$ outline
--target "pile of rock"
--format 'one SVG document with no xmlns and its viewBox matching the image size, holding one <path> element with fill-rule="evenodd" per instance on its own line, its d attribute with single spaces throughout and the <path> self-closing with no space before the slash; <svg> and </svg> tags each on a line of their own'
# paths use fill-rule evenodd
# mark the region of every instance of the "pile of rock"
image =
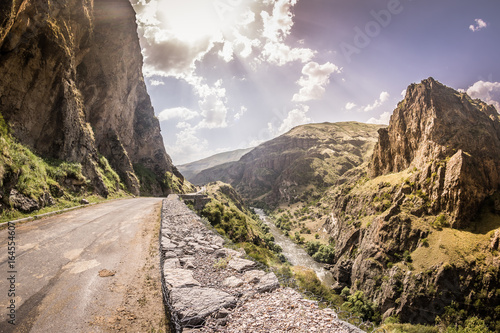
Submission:
<svg viewBox="0 0 500 333">
<path fill-rule="evenodd" d="M 207 317 L 214 314 L 221 320 L 229 313 L 226 309 L 232 309 L 237 305 L 238 301 L 246 298 L 255 293 L 267 292 L 279 288 L 279 282 L 274 273 L 268 273 L 256 269 L 256 263 L 250 260 L 244 259 L 245 251 L 237 251 L 223 247 L 224 241 L 220 236 L 206 227 L 201 221 L 199 217 L 190 210 L 175 196 L 170 196 L 163 203 L 162 215 L 161 248 L 164 260 L 162 269 L 164 282 L 167 288 L 173 317 L 177 319 L 182 327 L 196 327 L 202 325 Z"/>
</svg>

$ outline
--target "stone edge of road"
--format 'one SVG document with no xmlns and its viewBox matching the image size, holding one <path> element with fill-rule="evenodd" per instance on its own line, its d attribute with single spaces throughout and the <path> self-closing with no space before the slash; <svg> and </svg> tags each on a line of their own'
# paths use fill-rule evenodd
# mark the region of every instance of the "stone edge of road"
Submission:
<svg viewBox="0 0 500 333">
<path fill-rule="evenodd" d="M 70 211 L 87 207 L 93 206 L 99 204 L 110 202 L 118 200 L 131 199 L 135 198 L 133 197 L 129 198 L 122 198 L 107 200 L 100 202 L 81 205 L 67 208 L 60 210 L 32 216 L 15 220 L 9 221 L 4 222 L 0 223 L 0 231 L 3 226 L 10 224 L 14 224 L 33 221 L 52 216 L 61 214 Z"/>
</svg>

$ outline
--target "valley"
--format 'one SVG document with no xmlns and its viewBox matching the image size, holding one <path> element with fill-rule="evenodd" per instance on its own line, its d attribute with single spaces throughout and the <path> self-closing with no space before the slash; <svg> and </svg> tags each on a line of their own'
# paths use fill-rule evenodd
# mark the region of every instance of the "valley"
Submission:
<svg viewBox="0 0 500 333">
<path fill-rule="evenodd" d="M 436 330 L 459 323 L 465 325 L 467 319 L 476 316 L 485 321 L 492 331 L 500 329 L 497 311 L 500 265 L 498 241 L 500 235 L 500 195 L 497 181 L 500 168 L 500 117 L 493 107 L 447 87 L 430 78 L 408 88 L 406 97 L 394 112 L 389 127 L 374 126 L 352 123 L 305 125 L 294 129 L 281 137 L 262 144 L 236 161 L 202 171 L 195 177 L 208 181 L 221 180 L 231 184 L 247 204 L 264 209 L 274 224 L 292 241 L 304 247 L 316 260 L 328 263 L 337 293 L 360 293 L 377 307 L 382 322 L 436 325 Z"/>
</svg>

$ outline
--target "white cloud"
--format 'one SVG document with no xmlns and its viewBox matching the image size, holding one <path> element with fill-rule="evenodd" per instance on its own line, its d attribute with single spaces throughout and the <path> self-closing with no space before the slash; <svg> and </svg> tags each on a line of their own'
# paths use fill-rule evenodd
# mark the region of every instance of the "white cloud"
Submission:
<svg viewBox="0 0 500 333">
<path fill-rule="evenodd" d="M 388 125 L 390 120 L 391 114 L 390 112 L 385 112 L 381 114 L 379 118 L 370 118 L 367 122 L 367 123 L 372 124 L 383 124 Z"/>
<path fill-rule="evenodd" d="M 480 19 L 475 19 L 475 24 L 470 25 L 469 28 L 471 31 L 476 32 L 483 29 L 487 27 L 488 25 L 484 20 Z"/>
<path fill-rule="evenodd" d="M 222 86 L 222 80 L 218 80 L 215 84 L 209 85 L 201 82 L 201 79 L 198 78 L 198 83 L 194 85 L 196 91 L 200 98 L 198 104 L 204 119 L 197 125 L 197 128 L 222 128 L 227 127 L 226 116 L 227 118 L 227 105 L 226 90 Z"/>
<path fill-rule="evenodd" d="M 272 64 L 282 66 L 290 62 L 297 61 L 304 63 L 310 61 L 314 57 L 315 53 L 313 50 L 306 48 L 292 48 L 285 44 L 272 41 L 268 41 L 263 48 L 262 53 L 263 59 L 267 61 Z"/>
<path fill-rule="evenodd" d="M 335 65 L 329 62 L 321 65 L 315 62 L 309 62 L 303 67 L 302 72 L 303 75 L 297 83 L 301 86 L 299 93 L 293 95 L 292 101 L 301 102 L 320 99 L 323 95 L 325 91 L 325 86 L 330 82 L 329 79 L 330 75 L 335 72 L 340 74 L 341 69 Z"/>
<path fill-rule="evenodd" d="M 144 44 L 143 52 L 145 64 L 144 69 L 145 76 L 150 76 L 154 75 L 165 76 L 184 77 L 193 73 L 196 67 L 196 62 L 201 60 L 213 47 L 217 39 L 205 38 L 196 43 L 189 43 L 177 37 L 158 27 L 150 27 L 146 26 L 143 33 L 144 37 L 143 46 Z"/>
<path fill-rule="evenodd" d="M 293 15 L 291 9 L 297 2 L 297 0 L 277 0 L 274 4 L 271 15 L 266 11 L 262 11 L 261 14 L 264 23 L 263 36 L 272 41 L 279 42 L 283 41 L 290 33 L 291 29 L 293 25 Z"/>
<path fill-rule="evenodd" d="M 347 104 L 346 102 L 345 109 L 347 110 L 351 110 L 357 106 L 356 104 L 352 102 L 348 102 Z"/>
<path fill-rule="evenodd" d="M 493 104 L 500 113 L 500 82 L 486 82 L 481 80 L 475 83 L 467 89 L 467 94 L 471 97 L 480 99 L 489 104 Z"/>
<path fill-rule="evenodd" d="M 407 91 L 405 88 L 401 93 L 401 95 L 404 99 L 406 97 L 406 93 Z"/>
<path fill-rule="evenodd" d="M 367 112 L 371 111 L 379 107 L 388 100 L 390 96 L 389 93 L 384 91 L 380 94 L 379 99 L 378 99 L 372 104 L 365 107 L 364 107 L 363 111 Z"/>
<path fill-rule="evenodd" d="M 166 84 L 162 81 L 158 80 L 150 80 L 150 84 L 153 86 L 160 86 Z"/>
<path fill-rule="evenodd" d="M 208 141 L 200 139 L 196 132 L 197 132 L 196 128 L 192 127 L 188 124 L 182 123 L 181 129 L 176 135 L 176 141 L 174 145 L 166 145 L 167 150 L 171 156 L 175 157 L 174 164 L 182 164 L 199 159 L 202 155 L 206 154 L 208 149 Z"/>
<path fill-rule="evenodd" d="M 239 120 L 248 110 L 245 106 L 241 106 L 240 111 L 235 114 L 234 117 L 235 120 Z"/>
<path fill-rule="evenodd" d="M 313 120 L 306 116 L 309 110 L 309 106 L 304 105 L 300 105 L 299 107 L 290 111 L 277 130 L 274 130 L 272 124 L 268 124 L 270 131 L 275 133 L 273 135 L 279 135 L 284 133 L 297 126 L 309 123 Z"/>
<path fill-rule="evenodd" d="M 233 61 L 233 52 L 234 54 L 233 44 L 229 43 L 224 43 L 222 50 L 219 51 L 218 55 L 222 58 L 223 58 L 225 62 L 230 62 L 232 59 Z"/>
<path fill-rule="evenodd" d="M 165 121 L 177 118 L 184 120 L 190 120 L 200 115 L 195 111 L 193 111 L 184 107 L 177 107 L 175 108 L 165 109 L 158 114 L 158 119 L 161 121 Z"/>
</svg>

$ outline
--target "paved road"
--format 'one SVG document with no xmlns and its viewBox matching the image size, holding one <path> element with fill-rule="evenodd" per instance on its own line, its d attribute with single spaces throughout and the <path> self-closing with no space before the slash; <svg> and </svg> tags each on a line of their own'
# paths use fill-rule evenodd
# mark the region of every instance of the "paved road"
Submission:
<svg viewBox="0 0 500 333">
<path fill-rule="evenodd" d="M 16 226 L 15 298 L 16 312 L 16 327 L 7 323 L 8 306 L 11 299 L 8 295 L 9 283 L 7 243 L 7 230 L 0 231 L 0 332 L 84 332 L 101 331 L 89 323 L 96 317 L 106 317 L 120 304 L 122 295 L 113 291 L 132 283 L 137 271 L 142 267 L 144 254 L 150 244 L 144 244 L 141 225 L 148 219 L 159 218 L 153 213 L 162 200 L 157 198 L 139 198 L 113 201 L 74 211 L 42 220 Z M 113 270 L 117 272 L 113 278 L 99 277 L 98 272 L 103 269 Z"/>
</svg>

